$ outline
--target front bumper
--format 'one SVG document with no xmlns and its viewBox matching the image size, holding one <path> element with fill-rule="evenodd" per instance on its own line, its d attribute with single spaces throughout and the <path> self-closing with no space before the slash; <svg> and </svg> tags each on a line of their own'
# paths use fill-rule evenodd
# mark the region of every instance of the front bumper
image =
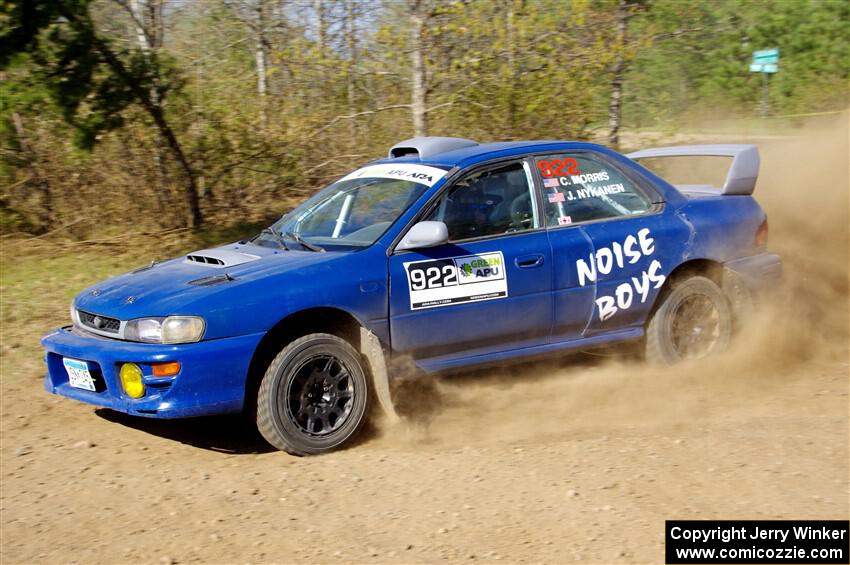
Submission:
<svg viewBox="0 0 850 565">
<path fill-rule="evenodd" d="M 246 380 L 251 359 L 263 334 L 254 334 L 188 344 L 172 345 L 143 344 L 98 337 L 67 327 L 50 332 L 42 338 L 47 368 L 44 384 L 48 392 L 126 413 L 148 417 L 171 418 L 238 412 L 243 406 Z M 126 362 L 136 363 L 143 369 L 146 392 L 142 398 L 134 399 L 125 395 L 118 378 L 119 367 Z M 97 392 L 71 387 L 63 362 L 64 357 L 85 361 L 97 385 Z M 173 377 L 152 377 L 150 363 L 177 361 L 181 363 L 181 371 Z"/>
</svg>

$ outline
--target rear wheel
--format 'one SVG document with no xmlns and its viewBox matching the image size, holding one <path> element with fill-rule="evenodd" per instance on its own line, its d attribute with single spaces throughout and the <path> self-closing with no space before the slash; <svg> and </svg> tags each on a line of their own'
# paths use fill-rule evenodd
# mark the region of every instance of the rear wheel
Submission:
<svg viewBox="0 0 850 565">
<path fill-rule="evenodd" d="M 334 335 L 317 333 L 302 337 L 285 346 L 270 364 L 262 380 L 257 396 L 257 426 L 264 438 L 275 447 L 296 455 L 318 454 L 336 449 L 355 436 L 366 419 L 368 399 L 368 386 L 360 355 L 349 343 Z"/>
<path fill-rule="evenodd" d="M 669 290 L 661 297 L 662 302 L 652 317 L 646 329 L 646 356 L 649 361 L 661 364 L 673 364 L 679 361 L 702 358 L 721 351 L 727 347 L 731 338 L 733 327 L 733 316 L 729 302 L 718 285 L 708 278 L 701 276 L 693 276 L 673 283 Z"/>
</svg>

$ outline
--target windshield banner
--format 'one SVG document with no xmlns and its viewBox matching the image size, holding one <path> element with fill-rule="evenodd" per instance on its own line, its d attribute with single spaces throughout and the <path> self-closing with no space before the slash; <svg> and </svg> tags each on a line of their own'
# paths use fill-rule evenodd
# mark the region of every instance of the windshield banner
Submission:
<svg viewBox="0 0 850 565">
<path fill-rule="evenodd" d="M 431 187 L 446 175 L 448 171 L 433 167 L 415 164 L 380 164 L 367 166 L 356 170 L 342 178 L 337 182 L 361 178 L 384 178 L 404 180 L 415 182 Z"/>
</svg>

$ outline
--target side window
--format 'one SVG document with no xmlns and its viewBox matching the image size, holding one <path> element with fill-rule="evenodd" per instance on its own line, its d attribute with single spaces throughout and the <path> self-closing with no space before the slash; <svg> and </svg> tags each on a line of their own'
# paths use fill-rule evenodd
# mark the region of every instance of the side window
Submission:
<svg viewBox="0 0 850 565">
<path fill-rule="evenodd" d="M 501 167 L 471 174 L 461 179 L 440 199 L 426 220 L 443 222 L 448 226 L 449 239 L 453 241 L 522 231 L 539 227 L 539 223 L 531 180 L 530 171 L 521 163 L 517 162 Z"/>
<path fill-rule="evenodd" d="M 607 163 L 588 154 L 577 153 L 540 157 L 534 160 L 543 179 L 545 202 L 545 218 L 548 226 L 560 226 L 600 219 L 638 214 L 645 212 L 651 207 L 651 203 L 624 174 Z"/>
</svg>

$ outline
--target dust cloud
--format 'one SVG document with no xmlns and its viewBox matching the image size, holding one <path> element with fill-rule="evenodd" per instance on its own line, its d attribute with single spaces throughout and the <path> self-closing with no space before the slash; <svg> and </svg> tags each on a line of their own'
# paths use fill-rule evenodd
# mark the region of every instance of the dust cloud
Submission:
<svg viewBox="0 0 850 565">
<path fill-rule="evenodd" d="M 802 382 L 828 364 L 848 364 L 848 198 L 848 155 L 848 113 L 836 117 L 811 123 L 789 135 L 746 136 L 718 141 L 758 143 L 761 155 L 761 172 L 755 195 L 768 215 L 770 228 L 769 249 L 784 259 L 784 280 L 780 287 L 766 297 L 743 325 L 730 350 L 723 355 L 670 368 L 653 367 L 627 356 L 602 353 L 573 355 L 558 360 L 477 371 L 459 376 L 419 379 L 403 378 L 396 391 L 401 413 L 408 415 L 401 424 L 383 427 L 378 443 L 410 447 L 436 443 L 447 447 L 511 442 L 519 444 L 548 437 L 598 438 L 611 434 L 627 435 L 631 429 L 655 425 L 674 430 L 677 424 L 703 418 L 708 422 L 717 411 L 759 411 L 758 399 L 775 387 Z M 711 137 L 696 137 L 687 142 L 718 142 Z"/>
</svg>

